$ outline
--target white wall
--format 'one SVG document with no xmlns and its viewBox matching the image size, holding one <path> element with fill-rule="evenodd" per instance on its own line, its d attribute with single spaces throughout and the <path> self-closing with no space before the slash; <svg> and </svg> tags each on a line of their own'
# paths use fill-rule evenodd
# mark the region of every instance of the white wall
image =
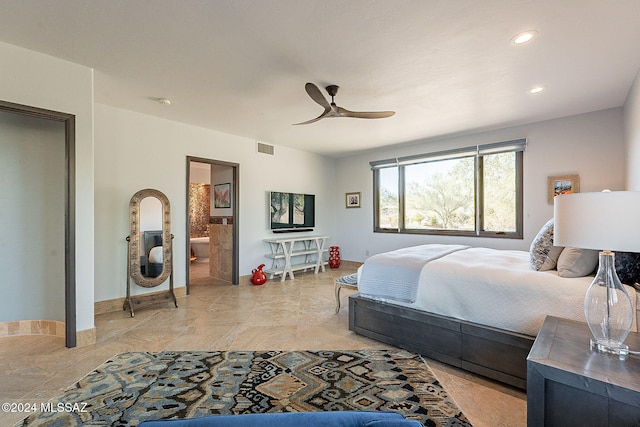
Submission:
<svg viewBox="0 0 640 427">
<path fill-rule="evenodd" d="M 126 274 L 126 237 L 129 233 L 128 220 L 128 203 L 133 193 L 144 188 L 155 188 L 166 194 L 171 204 L 172 231 L 174 235 L 174 255 L 175 287 L 185 286 L 186 271 L 186 157 L 190 156 L 239 163 L 239 231 L 240 275 L 247 275 L 258 265 L 266 261 L 264 255 L 269 249 L 261 239 L 273 236 L 268 227 L 268 220 L 266 195 L 269 190 L 311 193 L 316 194 L 316 233 L 335 236 L 333 211 L 335 179 L 335 160 L 321 156 L 276 145 L 274 156 L 257 153 L 253 140 L 132 112 L 100 104 L 95 104 L 95 135 L 96 149 L 95 186 L 96 225 L 95 242 L 96 259 L 95 296 L 96 302 L 125 296 Z M 136 288 L 134 292 L 141 293 L 147 290 Z M 166 284 L 153 290 L 166 288 Z"/>
<path fill-rule="evenodd" d="M 624 122 L 626 153 L 626 190 L 640 191 L 640 72 L 639 70 L 628 96 L 624 108 Z"/>
<path fill-rule="evenodd" d="M 76 232 L 76 326 L 78 331 L 94 328 L 94 245 L 93 234 L 94 226 L 93 159 L 93 71 L 89 68 L 8 44 L 0 41 L 0 98 L 5 101 L 73 114 L 76 116 L 76 161 L 75 172 L 76 186 L 75 190 L 76 204 L 75 210 Z M 17 251 L 21 249 L 20 243 L 15 243 Z"/>
<path fill-rule="evenodd" d="M 162 230 L 163 218 L 162 202 L 157 197 L 146 197 L 140 201 L 139 210 L 139 229 L 140 233 L 147 231 Z"/>
<path fill-rule="evenodd" d="M 0 235 L 3 241 L 12 244 L 0 244 L 0 268 L 3 284 L 0 305 L 0 322 L 33 319 L 65 321 L 65 171 L 65 130 L 64 123 L 0 111 Z"/>
<path fill-rule="evenodd" d="M 552 175 L 579 174 L 581 191 L 598 191 L 604 188 L 619 190 L 624 189 L 624 144 L 621 107 L 597 112 L 469 135 L 422 142 L 409 146 L 381 149 L 337 160 L 337 187 L 334 199 L 336 210 L 336 235 L 340 236 L 335 243 L 341 247 L 342 259 L 364 261 L 370 255 L 406 246 L 428 243 L 456 243 L 505 249 L 518 249 L 527 250 L 538 229 L 553 215 L 553 206 L 547 203 L 547 176 Z M 369 162 L 394 157 L 509 140 L 525 137 L 529 141 L 524 162 L 524 240 L 479 238 L 373 233 L 373 182 Z M 343 200 L 345 192 L 362 192 L 362 209 L 345 209 Z"/>
</svg>

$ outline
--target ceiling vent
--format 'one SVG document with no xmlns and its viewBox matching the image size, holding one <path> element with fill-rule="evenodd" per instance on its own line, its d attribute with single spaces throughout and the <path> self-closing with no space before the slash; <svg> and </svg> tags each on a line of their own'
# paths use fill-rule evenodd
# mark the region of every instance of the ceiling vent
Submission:
<svg viewBox="0 0 640 427">
<path fill-rule="evenodd" d="M 270 155 L 274 155 L 274 146 L 272 145 L 267 144 L 259 142 L 256 142 L 257 150 L 258 153 L 261 153 Z"/>
</svg>

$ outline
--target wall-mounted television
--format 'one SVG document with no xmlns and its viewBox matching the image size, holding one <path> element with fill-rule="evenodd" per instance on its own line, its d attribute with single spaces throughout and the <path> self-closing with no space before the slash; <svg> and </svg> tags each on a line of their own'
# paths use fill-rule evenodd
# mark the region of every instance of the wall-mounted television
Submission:
<svg viewBox="0 0 640 427">
<path fill-rule="evenodd" d="M 270 208 L 270 229 L 276 232 L 312 231 L 315 224 L 315 195 L 272 191 L 269 198 Z"/>
</svg>

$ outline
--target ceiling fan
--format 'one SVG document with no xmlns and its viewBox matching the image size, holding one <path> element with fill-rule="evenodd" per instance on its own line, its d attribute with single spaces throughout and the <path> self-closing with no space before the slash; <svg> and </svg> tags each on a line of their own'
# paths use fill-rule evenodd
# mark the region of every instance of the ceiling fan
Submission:
<svg viewBox="0 0 640 427">
<path fill-rule="evenodd" d="M 324 118 L 337 117 L 345 117 L 371 119 L 386 118 L 395 114 L 395 111 L 363 112 L 358 112 L 350 111 L 336 105 L 334 101 L 334 98 L 340 86 L 334 85 L 326 86 L 326 90 L 331 97 L 331 103 L 328 102 L 322 94 L 319 88 L 312 83 L 306 83 L 305 88 L 308 95 L 317 103 L 324 108 L 324 112 L 319 116 L 313 119 L 303 122 L 294 124 L 299 125 L 309 124 Z"/>
</svg>

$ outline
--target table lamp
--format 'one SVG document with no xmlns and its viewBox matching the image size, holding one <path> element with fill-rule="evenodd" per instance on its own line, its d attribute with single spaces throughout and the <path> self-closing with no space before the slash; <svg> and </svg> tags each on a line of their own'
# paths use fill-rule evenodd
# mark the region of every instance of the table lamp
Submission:
<svg viewBox="0 0 640 427">
<path fill-rule="evenodd" d="M 611 251 L 640 252 L 640 192 L 626 191 L 581 193 L 561 195 L 554 197 L 554 245 L 585 249 L 599 250 L 599 264 L 596 276 L 586 292 L 584 304 L 586 321 L 592 333 L 591 348 L 600 352 L 616 354 L 624 359 L 629 352 L 629 347 L 623 343 L 630 331 L 633 320 L 633 306 L 629 295 L 619 280 L 615 267 L 615 254 Z"/>
</svg>

